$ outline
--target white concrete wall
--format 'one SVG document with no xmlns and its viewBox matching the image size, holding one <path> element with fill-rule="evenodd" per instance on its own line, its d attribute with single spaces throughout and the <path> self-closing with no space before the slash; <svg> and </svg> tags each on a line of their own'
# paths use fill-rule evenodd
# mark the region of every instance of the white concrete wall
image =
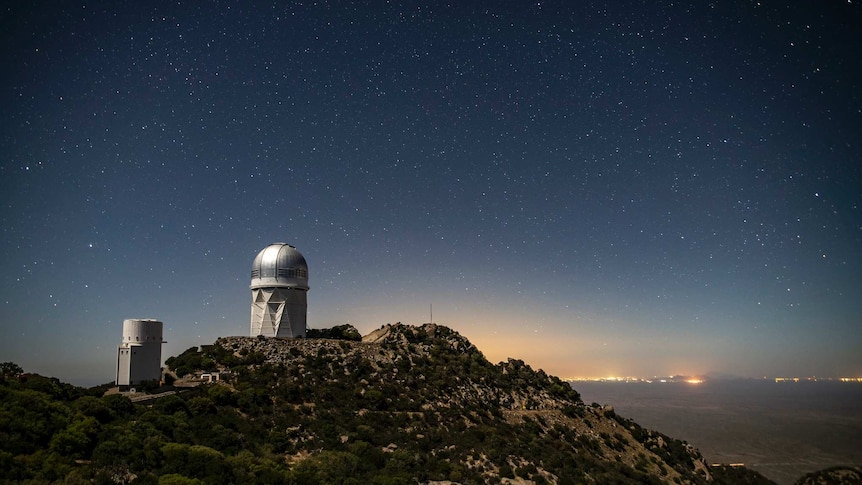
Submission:
<svg viewBox="0 0 862 485">
<path fill-rule="evenodd" d="M 116 382 L 118 386 L 133 386 L 145 381 L 161 379 L 161 349 L 163 341 L 163 323 L 157 320 L 149 319 L 126 319 L 123 323 L 123 340 L 118 350 L 117 377 Z"/>
</svg>

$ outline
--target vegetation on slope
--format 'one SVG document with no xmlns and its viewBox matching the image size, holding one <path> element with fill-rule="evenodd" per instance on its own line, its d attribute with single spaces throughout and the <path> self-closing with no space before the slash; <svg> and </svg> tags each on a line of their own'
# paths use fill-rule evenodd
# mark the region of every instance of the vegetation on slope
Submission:
<svg viewBox="0 0 862 485">
<path fill-rule="evenodd" d="M 862 484 L 862 467 L 838 466 L 823 470 L 806 474 L 797 481 L 795 485 L 858 485 Z"/>
<path fill-rule="evenodd" d="M 231 370 L 232 379 L 136 405 L 120 394 L 101 396 L 103 389 L 85 390 L 33 375 L 6 375 L 0 383 L 0 482 L 65 483 L 180 483 L 413 484 L 445 479 L 460 483 L 500 483 L 505 478 L 520 478 L 538 483 L 706 483 L 712 480 L 697 452 L 681 442 L 644 429 L 598 406 L 585 406 L 570 385 L 514 359 L 493 366 L 470 342 L 445 326 L 386 326 L 359 341 L 331 339 L 332 335 L 353 335 L 346 327 L 319 339 L 266 339 L 231 337 L 167 360 L 178 376 L 196 371 Z"/>
</svg>

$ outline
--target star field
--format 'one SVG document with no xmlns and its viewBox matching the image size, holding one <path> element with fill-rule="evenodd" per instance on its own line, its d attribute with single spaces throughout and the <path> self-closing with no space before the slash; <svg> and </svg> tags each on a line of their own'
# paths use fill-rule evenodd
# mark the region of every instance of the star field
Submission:
<svg viewBox="0 0 862 485">
<path fill-rule="evenodd" d="M 0 14 L 3 124 L 0 130 L 0 357 L 34 371 L 92 385 L 112 380 L 123 318 L 154 318 L 165 321 L 165 357 L 222 336 L 248 333 L 250 263 L 260 249 L 277 240 L 295 245 L 309 261 L 309 326 L 318 328 L 349 322 L 365 333 L 387 322 L 422 323 L 431 318 L 464 334 L 494 361 L 514 356 L 562 377 L 715 373 L 739 375 L 861 375 L 862 341 L 862 59 L 862 12 L 856 2 L 800 2 L 779 5 L 741 0 L 690 5 L 673 2 L 539 2 L 514 4 L 395 2 L 300 2 L 265 4 L 22 3 L 5 6 Z"/>
</svg>

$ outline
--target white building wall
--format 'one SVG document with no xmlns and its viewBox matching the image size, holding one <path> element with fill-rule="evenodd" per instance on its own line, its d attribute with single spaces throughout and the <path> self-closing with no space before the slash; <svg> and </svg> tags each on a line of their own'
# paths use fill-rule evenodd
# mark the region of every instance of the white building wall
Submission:
<svg viewBox="0 0 862 485">
<path fill-rule="evenodd" d="M 118 386 L 133 386 L 145 381 L 161 379 L 161 355 L 163 322 L 151 319 L 126 319 L 123 324 L 123 340 L 118 350 L 118 361 L 116 382 Z"/>
<path fill-rule="evenodd" d="M 130 386 L 131 351 L 130 347 L 124 346 L 121 345 L 118 349 L 118 359 L 116 383 L 117 386 Z"/>
</svg>

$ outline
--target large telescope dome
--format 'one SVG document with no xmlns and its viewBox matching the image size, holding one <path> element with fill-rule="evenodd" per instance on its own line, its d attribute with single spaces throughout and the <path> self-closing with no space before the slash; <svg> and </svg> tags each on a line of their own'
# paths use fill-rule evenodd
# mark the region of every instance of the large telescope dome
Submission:
<svg viewBox="0 0 862 485">
<path fill-rule="evenodd" d="M 308 267 L 305 259 L 295 247 L 285 243 L 272 243 L 257 254 L 253 262 L 251 273 L 250 289 L 279 287 L 309 290 L 308 281 Z"/>
</svg>

